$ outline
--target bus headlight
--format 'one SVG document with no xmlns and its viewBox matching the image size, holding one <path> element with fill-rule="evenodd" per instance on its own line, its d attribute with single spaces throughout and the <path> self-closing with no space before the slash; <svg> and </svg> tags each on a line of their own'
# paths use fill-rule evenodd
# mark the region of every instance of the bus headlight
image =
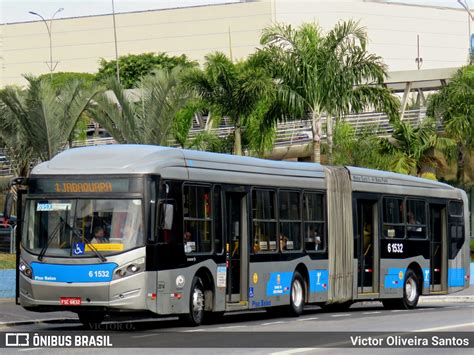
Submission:
<svg viewBox="0 0 474 355">
<path fill-rule="evenodd" d="M 140 258 L 138 259 L 133 261 L 119 268 L 114 272 L 113 279 L 118 279 L 134 275 L 141 272 L 145 269 L 145 258 Z"/>
<path fill-rule="evenodd" d="M 19 266 L 19 270 L 22 274 L 31 279 L 32 279 L 32 270 L 28 265 L 28 264 L 23 261 L 20 261 Z"/>
</svg>

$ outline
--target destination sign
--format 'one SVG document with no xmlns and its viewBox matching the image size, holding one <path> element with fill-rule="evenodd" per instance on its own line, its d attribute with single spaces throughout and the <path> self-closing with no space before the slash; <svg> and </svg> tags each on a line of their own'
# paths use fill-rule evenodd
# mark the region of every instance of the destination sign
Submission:
<svg viewBox="0 0 474 355">
<path fill-rule="evenodd" d="M 97 178 L 87 178 L 81 179 L 75 178 L 63 177 L 61 178 L 34 178 L 30 179 L 30 189 L 29 193 L 72 193 L 76 194 L 105 193 L 117 193 L 138 192 L 142 192 L 142 179 L 140 178 Z"/>
</svg>

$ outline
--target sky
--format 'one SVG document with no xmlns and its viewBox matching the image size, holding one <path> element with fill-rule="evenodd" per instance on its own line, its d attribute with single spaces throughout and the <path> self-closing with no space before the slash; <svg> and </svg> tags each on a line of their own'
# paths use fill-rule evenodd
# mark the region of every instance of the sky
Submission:
<svg viewBox="0 0 474 355">
<path fill-rule="evenodd" d="M 39 18 L 29 13 L 31 11 L 38 13 L 48 20 L 60 7 L 65 9 L 54 17 L 57 18 L 64 18 L 82 16 L 105 14 L 112 14 L 112 0 L 0 0 L 1 5 L 0 18 L 0 23 L 5 23 L 35 21 Z M 239 0 L 137 0 L 114 0 L 115 8 L 115 13 L 125 12 L 191 6 L 220 3 L 239 2 Z M 385 0 L 388 2 L 398 2 L 447 6 L 461 8 L 456 0 Z M 470 8 L 474 10 L 474 0 L 468 0 Z"/>
</svg>

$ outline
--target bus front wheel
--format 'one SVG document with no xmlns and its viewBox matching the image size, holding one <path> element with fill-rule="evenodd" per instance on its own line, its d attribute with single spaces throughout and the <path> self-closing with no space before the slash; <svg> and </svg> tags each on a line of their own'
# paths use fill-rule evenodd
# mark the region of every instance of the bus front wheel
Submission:
<svg viewBox="0 0 474 355">
<path fill-rule="evenodd" d="M 300 273 L 297 270 L 294 274 L 291 286 L 290 297 L 290 314 L 294 316 L 299 316 L 303 313 L 305 301 L 305 283 Z"/>
<path fill-rule="evenodd" d="M 196 276 L 193 279 L 191 286 L 190 298 L 189 307 L 189 313 L 181 316 L 180 319 L 186 323 L 191 326 L 198 326 L 202 323 L 204 316 L 204 308 L 205 303 L 204 294 L 204 288 L 202 282 L 200 278 Z"/>
</svg>

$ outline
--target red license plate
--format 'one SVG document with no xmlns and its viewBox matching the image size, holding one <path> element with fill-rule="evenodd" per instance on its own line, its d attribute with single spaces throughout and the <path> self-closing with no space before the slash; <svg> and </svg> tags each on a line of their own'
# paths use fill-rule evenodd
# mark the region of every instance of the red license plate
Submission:
<svg viewBox="0 0 474 355">
<path fill-rule="evenodd" d="M 82 301 L 83 300 L 79 297 L 60 297 L 60 303 L 61 305 L 76 306 L 81 305 Z"/>
</svg>

